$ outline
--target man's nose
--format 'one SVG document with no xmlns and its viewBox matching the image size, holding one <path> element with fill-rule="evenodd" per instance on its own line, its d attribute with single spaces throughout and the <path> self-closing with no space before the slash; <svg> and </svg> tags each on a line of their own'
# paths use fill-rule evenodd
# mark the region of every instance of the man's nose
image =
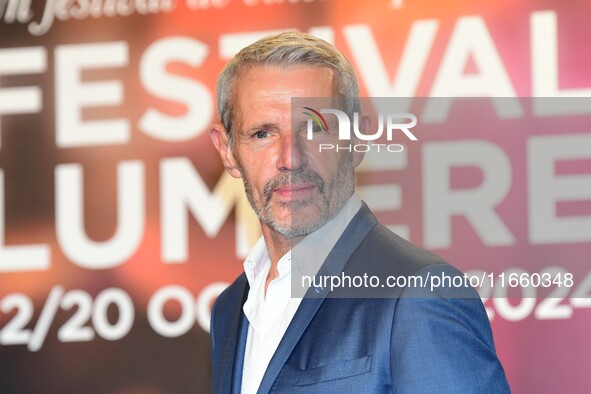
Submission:
<svg viewBox="0 0 591 394">
<path fill-rule="evenodd" d="M 279 156 L 277 162 L 277 168 L 280 170 L 287 170 L 291 171 L 296 170 L 307 164 L 307 159 L 302 142 L 298 136 L 289 134 L 282 137 L 279 143 Z"/>
</svg>

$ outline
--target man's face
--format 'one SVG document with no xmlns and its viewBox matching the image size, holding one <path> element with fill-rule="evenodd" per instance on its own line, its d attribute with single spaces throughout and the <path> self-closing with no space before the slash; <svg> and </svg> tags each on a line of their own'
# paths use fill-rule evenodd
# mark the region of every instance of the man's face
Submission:
<svg viewBox="0 0 591 394">
<path fill-rule="evenodd" d="M 270 66 L 259 66 L 244 71 L 235 82 L 234 91 L 233 147 L 227 149 L 225 165 L 233 176 L 242 177 L 247 196 L 262 224 L 289 239 L 306 235 L 321 227 L 340 210 L 354 190 L 354 168 L 361 160 L 360 155 L 347 152 L 318 152 L 318 143 L 306 140 L 305 125 L 308 118 L 299 111 L 293 111 L 296 118 L 292 119 L 291 106 L 291 97 L 329 97 L 334 95 L 332 70 L 324 67 L 299 67 L 286 69 Z"/>
</svg>

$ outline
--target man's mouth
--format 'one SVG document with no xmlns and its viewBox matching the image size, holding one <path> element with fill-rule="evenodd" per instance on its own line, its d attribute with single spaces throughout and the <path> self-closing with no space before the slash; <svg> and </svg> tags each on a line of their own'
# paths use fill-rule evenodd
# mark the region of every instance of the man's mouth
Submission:
<svg viewBox="0 0 591 394">
<path fill-rule="evenodd" d="M 278 188 L 273 192 L 283 199 L 302 199 L 308 197 L 311 193 L 315 187 L 315 185 L 311 183 L 304 183 L 300 184 L 296 184 Z"/>
</svg>

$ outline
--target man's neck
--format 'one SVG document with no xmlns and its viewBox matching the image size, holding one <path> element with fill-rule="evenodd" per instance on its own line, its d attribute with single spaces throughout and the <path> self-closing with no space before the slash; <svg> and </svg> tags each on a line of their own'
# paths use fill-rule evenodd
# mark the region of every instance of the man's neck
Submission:
<svg viewBox="0 0 591 394">
<path fill-rule="evenodd" d="M 279 276 L 278 265 L 279 261 L 284 255 L 305 238 L 305 236 L 303 236 L 292 238 L 288 238 L 272 229 L 268 225 L 261 223 L 263 236 L 266 244 L 271 264 L 268 275 L 266 279 L 265 289 L 265 293 L 268 286 L 271 281 Z M 350 195 L 345 201 L 336 214 L 329 221 L 334 219 L 338 215 L 351 199 Z"/>
<path fill-rule="evenodd" d="M 267 278 L 265 287 L 265 291 L 269 283 L 279 275 L 278 270 L 278 263 L 281 258 L 299 242 L 304 238 L 303 236 L 289 239 L 273 230 L 267 226 L 263 224 L 262 229 L 263 236 L 267 247 L 271 265 Z"/>
</svg>

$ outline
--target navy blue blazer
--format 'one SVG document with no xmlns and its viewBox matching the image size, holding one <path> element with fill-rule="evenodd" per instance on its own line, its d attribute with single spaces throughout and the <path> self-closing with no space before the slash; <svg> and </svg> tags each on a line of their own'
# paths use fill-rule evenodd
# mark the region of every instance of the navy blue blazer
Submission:
<svg viewBox="0 0 591 394">
<path fill-rule="evenodd" d="M 464 289 L 461 297 L 440 288 L 435 295 L 429 288 L 407 287 L 370 290 L 384 293 L 367 294 L 368 288 L 357 294 L 346 293 L 349 298 L 340 298 L 337 290 L 332 292 L 324 291 L 319 298 L 304 298 L 270 362 L 257 393 L 506 393 L 510 391 L 502 366 L 496 354 L 490 325 L 480 298 L 472 288 Z M 350 275 L 366 273 L 370 275 L 419 275 L 425 278 L 431 275 L 462 275 L 456 269 L 438 257 L 411 244 L 379 224 L 364 203 L 325 261 L 321 272 L 333 274 L 343 271 Z M 242 309 L 250 287 L 243 273 L 218 298 L 212 310 L 211 327 L 212 349 L 212 393 L 240 393 L 248 322 Z"/>
</svg>

